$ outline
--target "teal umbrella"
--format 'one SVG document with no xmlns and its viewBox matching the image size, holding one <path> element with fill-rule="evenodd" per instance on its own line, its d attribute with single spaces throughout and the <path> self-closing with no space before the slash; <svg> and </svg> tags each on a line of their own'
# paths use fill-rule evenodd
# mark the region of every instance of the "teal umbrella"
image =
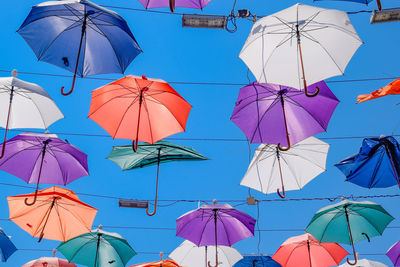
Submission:
<svg viewBox="0 0 400 267">
<path fill-rule="evenodd" d="M 99 229 L 77 236 L 63 243 L 57 248 L 68 260 L 70 262 L 91 267 L 124 267 L 131 258 L 137 254 L 124 238 L 118 234 L 104 231 L 99 226 Z"/>
<path fill-rule="evenodd" d="M 316 213 L 307 227 L 306 232 L 310 233 L 319 241 L 323 243 L 329 243 L 327 242 L 348 244 L 352 245 L 355 262 L 350 262 L 348 258 L 347 261 L 350 265 L 355 265 L 357 262 L 356 251 L 355 253 L 354 243 L 367 239 L 369 241 L 370 237 L 381 235 L 387 226 L 394 218 L 381 206 L 375 203 L 367 201 L 360 202 L 344 200 L 339 203 L 322 208 Z"/>
<path fill-rule="evenodd" d="M 145 143 L 139 144 L 136 152 L 132 151 L 132 146 L 115 146 L 110 154 L 107 158 L 115 163 L 123 170 L 129 170 L 153 165 L 157 165 L 157 174 L 155 198 L 155 207 L 152 213 L 149 212 L 149 208 L 147 208 L 146 212 L 149 216 L 153 216 L 156 212 L 157 208 L 158 192 L 159 168 L 159 164 L 174 161 L 180 161 L 207 160 L 207 158 L 192 148 L 179 145 L 163 141 L 159 141 L 158 143 L 152 144 Z"/>
</svg>

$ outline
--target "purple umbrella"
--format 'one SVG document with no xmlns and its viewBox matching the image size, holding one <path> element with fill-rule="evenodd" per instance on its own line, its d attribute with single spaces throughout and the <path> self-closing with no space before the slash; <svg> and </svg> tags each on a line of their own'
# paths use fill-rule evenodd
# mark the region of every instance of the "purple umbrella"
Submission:
<svg viewBox="0 0 400 267">
<path fill-rule="evenodd" d="M 217 204 L 215 200 L 213 205 L 206 204 L 195 210 L 189 212 L 183 215 L 176 220 L 177 226 L 177 230 L 176 235 L 184 238 L 192 242 L 198 246 L 215 246 L 216 250 L 216 267 L 218 264 L 218 255 L 217 253 L 218 245 L 230 246 L 239 241 L 254 235 L 254 229 L 256 220 L 247 214 L 235 209 L 228 204 Z M 207 265 L 211 266 L 209 261 Z"/>
<path fill-rule="evenodd" d="M 400 241 L 396 243 L 387 251 L 387 253 L 386 254 L 392 262 L 393 262 L 394 266 L 400 266 Z"/>
<path fill-rule="evenodd" d="M 241 88 L 231 119 L 245 134 L 251 143 L 258 143 L 277 144 L 280 150 L 289 150 L 290 144 L 294 144 L 318 133 L 326 131 L 329 121 L 339 101 L 329 89 L 325 82 L 322 81 L 309 86 L 311 92 L 319 89 L 320 93 L 316 96 L 312 98 L 305 96 L 303 92 L 290 87 L 272 84 L 262 83 L 253 83 Z M 281 145 L 287 147 L 282 149 Z"/>
<path fill-rule="evenodd" d="M 36 201 L 39 183 L 50 184 L 65 185 L 83 176 L 88 175 L 88 170 L 87 155 L 74 146 L 60 139 L 54 134 L 43 134 L 25 133 L 16 136 L 7 141 L 7 150 L 4 156 L 0 161 L 0 169 L 18 177 L 28 183 L 37 183 L 34 199 L 32 203 L 28 203 L 27 199 L 24 200 L 26 205 L 33 205 Z"/>
<path fill-rule="evenodd" d="M 170 7 L 171 12 L 174 12 L 176 6 L 177 7 L 182 7 L 191 8 L 202 9 L 212 0 L 139 0 L 139 1 L 146 9 L 150 8 L 169 7 Z"/>
</svg>

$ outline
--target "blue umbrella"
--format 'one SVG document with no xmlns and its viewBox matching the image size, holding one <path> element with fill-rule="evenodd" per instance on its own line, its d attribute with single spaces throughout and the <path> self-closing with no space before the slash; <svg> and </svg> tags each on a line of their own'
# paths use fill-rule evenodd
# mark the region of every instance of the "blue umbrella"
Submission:
<svg viewBox="0 0 400 267">
<path fill-rule="evenodd" d="M 392 186 L 398 184 L 400 188 L 399 173 L 400 175 L 400 148 L 398 142 L 391 136 L 383 137 L 365 138 L 362 143 L 362 146 L 359 153 L 344 160 L 334 165 L 337 167 L 345 174 L 346 180 L 363 187 L 370 188 L 383 188 Z"/>
<path fill-rule="evenodd" d="M 0 229 L 0 261 L 2 262 L 6 262 L 7 260 L 17 249 L 14 244 L 13 244 L 9 238 L 1 228 Z"/>
<path fill-rule="evenodd" d="M 374 0 L 335 0 L 338 1 L 345 1 L 350 2 L 363 3 L 367 5 Z M 382 9 L 380 0 L 377 0 L 377 5 L 379 10 L 381 10 Z M 323 1 L 321 0 L 313 0 L 316 1 Z"/>
<path fill-rule="evenodd" d="M 110 73 L 123 73 L 135 57 L 142 51 L 124 19 L 118 14 L 86 0 L 64 0 L 46 2 L 33 6 L 28 16 L 20 27 L 18 32 L 25 40 L 37 56 L 38 60 L 46 62 L 68 70 L 74 73 L 71 90 L 66 93 L 61 89 L 63 96 L 72 93 L 77 75 L 81 77 L 92 75 Z"/>
<path fill-rule="evenodd" d="M 281 265 L 277 262 L 273 260 L 270 256 L 244 256 L 243 259 L 236 263 L 233 267 L 281 267 Z"/>
</svg>

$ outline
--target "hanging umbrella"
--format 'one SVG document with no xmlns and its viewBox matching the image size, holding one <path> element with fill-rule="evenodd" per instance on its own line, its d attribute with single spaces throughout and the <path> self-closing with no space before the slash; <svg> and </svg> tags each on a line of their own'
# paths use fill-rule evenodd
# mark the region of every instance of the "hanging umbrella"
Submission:
<svg viewBox="0 0 400 267">
<path fill-rule="evenodd" d="M 164 81 L 156 79 L 147 79 L 145 76 L 139 77 L 129 75 L 116 81 L 92 91 L 92 99 L 89 113 L 89 117 L 101 126 L 114 138 L 118 138 L 134 140 L 132 146 L 136 151 L 139 140 L 152 144 L 170 135 L 184 131 L 186 123 L 191 107 L 169 84 Z"/>
<path fill-rule="evenodd" d="M 339 203 L 322 208 L 315 214 L 306 229 L 306 231 L 314 236 L 319 242 L 324 243 L 332 242 L 333 243 L 342 243 L 352 245 L 355 262 L 351 262 L 347 258 L 347 262 L 352 265 L 356 264 L 357 260 L 354 243 L 367 239 L 369 241 L 371 237 L 377 236 L 382 234 L 386 227 L 394 218 L 384 209 L 379 205 L 375 203 L 367 201 L 360 202 L 344 200 Z"/>
<path fill-rule="evenodd" d="M 201 10 L 212 0 L 139 0 L 139 1 L 146 9 L 150 8 L 169 7 L 172 13 L 173 12 L 175 11 L 175 7 L 181 7 L 190 8 L 201 9 Z"/>
<path fill-rule="evenodd" d="M 282 151 L 275 145 L 261 144 L 256 150 L 252 160 L 246 173 L 240 184 L 254 189 L 267 194 L 277 192 L 280 197 L 285 198 L 285 190 L 296 190 L 300 189 L 321 173 L 325 171 L 326 159 L 329 148 L 328 144 L 314 137 L 310 137 L 294 145 L 288 151 Z M 282 193 L 280 191 L 281 187 Z"/>
<path fill-rule="evenodd" d="M 76 267 L 76 265 L 67 261 L 66 260 L 55 257 L 56 251 L 54 248 L 53 253 L 53 257 L 42 257 L 38 259 L 33 260 L 23 265 L 22 267 Z"/>
<path fill-rule="evenodd" d="M 41 190 L 37 194 L 37 200 L 34 205 L 28 207 L 25 203 L 26 198 L 34 197 L 36 193 L 21 195 L 7 197 L 9 207 L 10 219 L 11 220 L 34 237 L 39 237 L 39 243 L 42 238 L 64 241 L 86 232 L 90 230 L 97 210 L 85 203 L 81 202 L 75 193 L 70 190 L 55 186 Z"/>
<path fill-rule="evenodd" d="M 71 239 L 63 243 L 57 248 L 69 261 L 74 263 L 92 267 L 107 267 L 111 266 L 116 267 L 124 267 L 131 258 L 136 255 L 136 253 L 125 239 L 117 233 L 112 233 L 101 230 L 101 225 L 98 229 L 94 230 Z"/>
<path fill-rule="evenodd" d="M 387 257 L 391 260 L 395 267 L 396 266 L 400 266 L 400 241 L 390 247 L 388 251 L 386 253 Z"/>
<path fill-rule="evenodd" d="M 343 1 L 350 2 L 363 3 L 367 5 L 374 0 L 335 0 L 338 1 Z M 381 10 L 382 9 L 380 0 L 377 0 L 377 5 L 379 10 Z M 315 1 L 323 1 L 321 0 L 312 0 Z"/>
<path fill-rule="evenodd" d="M 380 188 L 389 187 L 397 184 L 400 189 L 400 182 L 399 178 L 400 170 L 400 148 L 396 139 L 391 136 L 385 137 L 379 137 L 365 138 L 362 143 L 359 153 L 343 160 L 334 165 L 345 174 L 346 180 L 363 187 L 370 188 Z"/>
<path fill-rule="evenodd" d="M 279 85 L 269 84 L 253 83 L 241 88 L 231 119 L 245 134 L 251 143 L 256 143 L 277 144 L 280 150 L 288 150 L 291 145 L 307 138 L 321 132 L 326 131 L 329 121 L 339 101 L 329 89 L 323 80 L 309 87 L 314 88 L 318 87 L 320 92 L 317 97 L 310 99 L 296 89 Z M 281 147 L 286 145 L 286 149 Z"/>
<path fill-rule="evenodd" d="M 149 144 L 145 143 L 138 145 L 137 151 L 133 152 L 131 146 L 119 146 L 113 147 L 113 150 L 107 158 L 115 163 L 123 170 L 129 170 L 153 165 L 157 165 L 157 178 L 156 182 L 155 205 L 154 211 L 151 214 L 148 207 L 146 213 L 150 216 L 154 215 L 157 209 L 158 191 L 159 169 L 159 164 L 174 161 L 183 161 L 204 160 L 208 159 L 198 152 L 191 148 L 163 141 L 160 141 L 154 144 Z"/>
<path fill-rule="evenodd" d="M 86 0 L 64 0 L 60 1 L 49 1 L 33 6 L 31 11 L 17 32 L 21 35 L 31 48 L 39 60 L 58 66 L 74 73 L 72 86 L 69 92 L 65 93 L 63 86 L 61 92 L 64 96 L 72 93 L 77 75 L 82 77 L 91 75 L 111 73 L 123 73 L 136 56 L 142 52 L 125 20 L 115 12 L 104 8 Z"/>
<path fill-rule="evenodd" d="M 46 129 L 53 123 L 64 117 L 63 115 L 51 98 L 43 88 L 35 84 L 26 82 L 16 78 L 17 74 L 17 70 L 12 70 L 13 77 L 0 78 L 0 126 L 5 128 L 4 140 L 1 153 L 0 158 L 4 157 L 7 137 L 7 133 L 9 129 L 24 128 L 33 128 Z"/>
<path fill-rule="evenodd" d="M 396 79 L 398 80 L 393 81 L 384 87 L 380 88 L 380 89 L 375 91 L 370 94 L 366 95 L 359 95 L 357 98 L 357 104 L 363 102 L 373 99 L 374 99 L 388 95 L 395 95 L 400 94 L 400 79 Z"/>
<path fill-rule="evenodd" d="M 369 260 L 365 259 L 359 259 L 358 258 L 356 267 L 388 267 L 388 266 L 379 262 Z M 353 266 L 351 265 L 346 262 L 346 263 L 338 266 L 340 267 L 349 267 Z"/>
<path fill-rule="evenodd" d="M 245 257 L 233 266 L 235 267 L 281 267 L 281 266 L 278 262 L 274 261 L 270 256 L 259 255 L 261 256 L 243 256 Z"/>
<path fill-rule="evenodd" d="M 343 75 L 346 67 L 353 55 L 362 43 L 351 23 L 347 13 L 342 11 L 320 8 L 301 4 L 297 4 L 286 9 L 258 20 L 254 25 L 239 56 L 246 64 L 260 83 L 271 83 L 289 86 L 299 89 L 304 89 L 306 95 L 311 97 L 318 94 L 318 88 L 313 88 L 312 95 L 306 84 L 312 84 L 337 75 Z"/>
<path fill-rule="evenodd" d="M 160 252 L 160 261 L 143 263 L 130 266 L 131 267 L 180 267 L 180 265 L 173 260 L 169 259 L 163 260 L 163 252 Z"/>
<path fill-rule="evenodd" d="M 190 241 L 186 240 L 176 248 L 169 256 L 171 259 L 175 260 L 178 264 L 182 266 L 195 267 L 207 267 L 208 261 L 212 262 L 215 258 L 215 246 L 203 246 L 199 247 Z M 243 258 L 241 254 L 234 248 L 229 246 L 217 246 L 218 256 L 218 267 L 232 267 L 237 262 Z"/>
<path fill-rule="evenodd" d="M 300 266 L 305 267 L 323 267 L 338 266 L 345 256 L 349 254 L 346 250 L 336 243 L 321 243 L 308 233 L 307 233 L 302 235 L 292 237 L 286 240 L 275 253 L 272 258 L 284 267 L 296 267 Z"/>
<path fill-rule="evenodd" d="M 0 228 L 0 262 L 6 262 L 9 257 L 17 250 L 16 246 L 14 245 L 8 236 L 7 236 L 2 228 Z"/>
<path fill-rule="evenodd" d="M 0 169 L 16 176 L 28 183 L 36 183 L 36 190 L 32 201 L 30 203 L 26 198 L 25 205 L 33 205 L 36 201 L 39 183 L 46 184 L 50 184 L 65 185 L 83 176 L 88 175 L 88 170 L 87 155 L 74 146 L 60 139 L 54 134 L 47 134 L 25 133 L 16 136 L 7 141 L 8 150 L 0 161 Z"/>
<path fill-rule="evenodd" d="M 183 215 L 176 220 L 177 226 L 176 235 L 192 242 L 198 246 L 215 246 L 216 263 L 215 267 L 218 266 L 218 245 L 231 246 L 235 243 L 243 239 L 254 236 L 254 229 L 256 220 L 247 214 L 235 209 L 228 204 L 217 204 L 214 199 L 214 205 L 206 204 L 195 210 L 189 212 Z M 210 266 L 210 261 L 208 261 L 208 265 Z"/>
</svg>

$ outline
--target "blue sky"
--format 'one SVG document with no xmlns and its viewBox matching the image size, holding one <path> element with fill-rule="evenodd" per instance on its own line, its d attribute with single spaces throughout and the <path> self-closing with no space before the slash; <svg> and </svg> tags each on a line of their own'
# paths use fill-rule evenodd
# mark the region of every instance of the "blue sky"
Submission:
<svg viewBox="0 0 400 267">
<path fill-rule="evenodd" d="M 161 165 L 159 195 L 162 200 L 245 200 L 248 195 L 248 189 L 238 185 L 248 166 L 248 147 L 245 141 L 206 141 L 181 139 L 245 139 L 244 134 L 229 120 L 240 86 L 171 84 L 193 107 L 188 120 L 186 132 L 175 135 L 173 141 L 179 144 L 193 147 L 212 160 L 199 162 L 180 162 Z M 220 30 L 181 28 L 181 16 L 114 9 L 125 18 L 144 52 L 136 58 L 125 73 L 163 79 L 167 81 L 247 83 L 247 66 L 237 57 L 252 26 L 252 22 L 245 20 L 237 20 L 238 30 L 233 34 Z M 369 23 L 370 13 L 360 13 L 349 17 L 364 43 L 356 53 L 347 68 L 344 76 L 329 79 L 328 85 L 341 101 L 332 118 L 327 132 L 316 136 L 323 138 L 354 136 L 388 135 L 400 133 L 399 100 L 398 96 L 390 96 L 356 105 L 356 95 L 374 91 L 392 80 L 381 80 L 358 82 L 334 82 L 338 81 L 399 76 L 398 65 L 400 58 L 398 47 L 400 39 L 398 22 L 373 25 Z M 128 229 L 123 227 L 134 227 L 175 228 L 175 218 L 188 211 L 198 207 L 198 202 L 181 202 L 165 207 L 160 207 L 156 216 L 148 217 L 142 209 L 119 208 L 117 199 L 79 195 L 81 200 L 99 209 L 94 225 L 105 225 L 104 230 L 121 233 L 137 252 L 170 252 L 183 241 L 173 230 L 156 230 Z M 153 199 L 154 193 L 156 166 L 126 172 L 122 172 L 117 165 L 105 159 L 113 145 L 128 144 L 128 140 L 113 140 L 109 137 L 93 137 L 70 135 L 59 135 L 89 154 L 90 176 L 82 178 L 70 184 L 68 188 L 77 192 L 140 199 Z M 67 97 L 60 96 L 59 87 L 70 85 L 72 79 L 68 78 L 20 74 L 18 78 L 39 84 L 48 91 L 66 117 L 50 127 L 50 132 L 106 134 L 103 129 L 87 117 L 90 103 L 91 91 L 108 82 L 100 80 L 78 79 L 75 92 Z M 2 38 L 0 45 L 0 70 L 17 69 L 21 72 L 37 72 L 70 75 L 67 71 L 38 61 L 28 46 L 16 31 L 29 12 L 32 5 L 41 1 L 12 0 L 0 2 L 3 14 L 0 18 L 0 34 Z M 366 195 L 399 194 L 398 187 L 369 190 L 344 182 L 344 176 L 332 165 L 342 159 L 357 152 L 361 143 L 361 138 L 324 140 L 331 144 L 327 162 L 327 171 L 319 176 L 300 191 L 287 191 L 287 198 L 330 197 L 344 195 Z M 304 229 L 317 209 L 332 203 L 326 200 L 316 201 L 265 202 L 260 204 L 259 222 L 261 229 Z M 7 186 L 3 183 L 25 185 L 23 181 L 6 173 L 0 172 L 0 225 L 20 249 L 52 250 L 59 242 L 44 240 L 40 243 L 13 223 L 4 219 L 8 218 L 7 196 L 32 192 L 29 188 Z M 399 239 L 400 222 L 396 219 L 390 225 L 399 227 L 387 229 L 382 236 L 356 244 L 356 249 L 362 254 L 382 254 Z M 237 9 L 248 8 L 253 14 L 268 15 L 293 5 L 296 1 L 284 0 L 276 1 L 238 0 Z M 266 254 L 273 254 L 282 242 L 291 236 L 302 234 L 302 231 L 262 231 L 259 251 Z M 368 6 L 352 3 L 327 1 L 314 3 L 310 0 L 306 0 L 302 3 L 347 11 L 370 10 L 376 8 L 374 1 Z M 51 256 L 51 252 L 42 251 L 20 250 L 2 266 L 19 266 L 39 256 Z M 204 9 L 203 14 L 229 14 L 234 0 L 214 0 Z M 380 204 L 396 218 L 400 217 L 399 197 L 367 199 Z M 257 253 L 258 235 L 234 245 L 243 254 Z M 159 259 L 156 254 L 139 253 L 128 263 L 132 264 Z M 143 8 L 136 0 L 113 0 L 112 6 Z M 257 218 L 257 206 L 240 205 L 236 207 Z M 362 257 L 390 264 L 385 255 L 362 255 Z M 253 195 L 259 200 L 279 198 L 276 194 L 267 196 L 252 190 Z M 392 0 L 382 0 L 383 8 L 395 7 L 398 1 Z M 177 8 L 177 12 L 195 13 L 201 11 Z M 104 78 L 120 78 L 122 75 L 103 75 Z M 111 5 L 110 1 L 98 0 L 98 4 Z M 1 76 L 10 76 L 4 71 Z M 344 245 L 349 251 L 352 247 Z"/>
</svg>

